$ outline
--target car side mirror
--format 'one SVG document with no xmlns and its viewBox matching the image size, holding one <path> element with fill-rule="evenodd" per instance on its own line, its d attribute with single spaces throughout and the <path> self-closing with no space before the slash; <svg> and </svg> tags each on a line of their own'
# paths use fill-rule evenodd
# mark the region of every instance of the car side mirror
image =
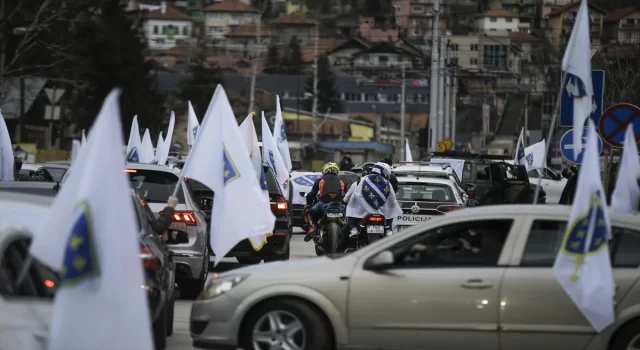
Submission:
<svg viewBox="0 0 640 350">
<path fill-rule="evenodd" d="M 302 164 L 300 161 L 291 161 L 292 165 L 292 167 L 291 171 L 301 170 L 303 169 Z"/>
<path fill-rule="evenodd" d="M 306 197 L 307 193 L 305 192 L 299 192 L 299 195 L 302 197 Z"/>
<path fill-rule="evenodd" d="M 184 244 L 189 243 L 189 237 L 187 232 L 181 230 L 171 229 L 169 230 L 168 231 L 168 235 L 167 244 Z"/>
<path fill-rule="evenodd" d="M 213 200 L 213 198 L 208 197 L 204 197 L 200 199 L 200 208 L 203 210 L 212 210 Z"/>
<path fill-rule="evenodd" d="M 364 264 L 363 268 L 366 270 L 378 271 L 387 269 L 393 267 L 394 263 L 394 258 L 392 252 L 387 250 L 388 251 L 383 251 L 371 258 Z"/>
</svg>

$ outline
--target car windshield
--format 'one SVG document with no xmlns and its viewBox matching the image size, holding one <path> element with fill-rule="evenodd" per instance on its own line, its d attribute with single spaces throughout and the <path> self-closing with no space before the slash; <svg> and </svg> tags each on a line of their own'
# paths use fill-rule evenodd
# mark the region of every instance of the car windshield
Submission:
<svg viewBox="0 0 640 350">
<path fill-rule="evenodd" d="M 453 192 L 450 186 L 442 184 L 418 183 L 399 183 L 399 192 L 396 199 L 403 201 L 418 201 L 441 202 L 455 202 L 456 200 Z"/>
<path fill-rule="evenodd" d="M 140 197 L 151 203 L 161 203 L 166 202 L 169 196 L 171 196 L 179 179 L 178 176 L 172 173 L 164 171 L 147 170 L 137 169 L 126 169 L 125 171 L 128 173 L 130 180 L 131 187 L 137 192 Z M 180 203 L 185 203 L 184 196 L 181 188 L 177 195 Z"/>
</svg>

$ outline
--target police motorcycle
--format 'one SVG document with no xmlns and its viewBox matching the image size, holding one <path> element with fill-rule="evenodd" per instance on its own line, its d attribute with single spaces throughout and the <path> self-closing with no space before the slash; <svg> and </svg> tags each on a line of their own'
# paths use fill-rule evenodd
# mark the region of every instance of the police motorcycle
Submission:
<svg viewBox="0 0 640 350">
<path fill-rule="evenodd" d="M 315 247 L 315 251 L 317 256 L 339 252 L 337 250 L 340 241 L 342 228 L 346 226 L 345 210 L 346 206 L 343 202 L 332 202 L 325 208 L 323 217 L 316 223 L 317 227 L 317 233 L 313 239 Z M 307 193 L 305 192 L 299 192 L 299 196 L 306 197 Z M 308 213 L 305 209 L 305 222 L 308 222 Z"/>
</svg>

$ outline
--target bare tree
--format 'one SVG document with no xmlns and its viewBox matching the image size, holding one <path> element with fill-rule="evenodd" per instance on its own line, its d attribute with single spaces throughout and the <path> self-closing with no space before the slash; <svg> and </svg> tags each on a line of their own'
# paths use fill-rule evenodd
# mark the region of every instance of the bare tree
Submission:
<svg viewBox="0 0 640 350">
<path fill-rule="evenodd" d="M 615 44 L 606 46 L 597 53 L 592 62 L 593 69 L 603 69 L 605 72 L 604 106 L 610 106 L 621 103 L 640 104 L 640 49 L 637 45 L 625 45 Z"/>
</svg>

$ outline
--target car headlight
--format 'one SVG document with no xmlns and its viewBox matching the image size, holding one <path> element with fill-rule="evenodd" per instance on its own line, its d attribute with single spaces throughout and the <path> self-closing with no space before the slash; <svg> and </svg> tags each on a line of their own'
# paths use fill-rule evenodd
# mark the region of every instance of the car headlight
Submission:
<svg viewBox="0 0 640 350">
<path fill-rule="evenodd" d="M 205 286 L 198 298 L 199 300 L 208 299 L 212 299 L 217 297 L 227 292 L 246 279 L 250 275 L 233 275 L 216 278 L 210 278 L 205 285 Z"/>
</svg>

